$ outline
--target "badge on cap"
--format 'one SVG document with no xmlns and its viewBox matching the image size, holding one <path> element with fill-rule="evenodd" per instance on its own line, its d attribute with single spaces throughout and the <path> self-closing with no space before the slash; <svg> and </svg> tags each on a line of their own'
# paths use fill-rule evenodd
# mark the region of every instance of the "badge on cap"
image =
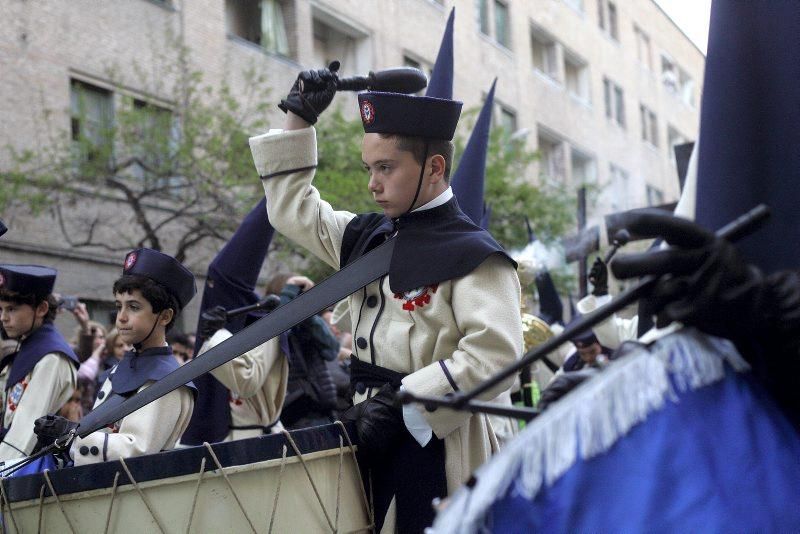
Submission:
<svg viewBox="0 0 800 534">
<path fill-rule="evenodd" d="M 127 271 L 131 269 L 135 264 L 137 259 L 137 255 L 136 252 L 130 252 L 127 256 L 124 262 L 124 270 Z"/>
<path fill-rule="evenodd" d="M 373 123 L 375 119 L 375 110 L 373 104 L 368 100 L 363 100 L 360 108 L 362 121 L 366 126 Z"/>
<path fill-rule="evenodd" d="M 5 278 L 3 274 L 1 272 L 0 275 L 0 287 L 3 287 L 5 283 Z"/>
</svg>

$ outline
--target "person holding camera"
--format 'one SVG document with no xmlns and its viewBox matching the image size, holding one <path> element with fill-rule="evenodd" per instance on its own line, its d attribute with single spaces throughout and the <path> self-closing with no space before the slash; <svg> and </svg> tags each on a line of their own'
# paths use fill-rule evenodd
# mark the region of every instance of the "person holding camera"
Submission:
<svg viewBox="0 0 800 534">
<path fill-rule="evenodd" d="M 7 461 L 25 457 L 31 453 L 37 441 L 33 424 L 39 417 L 56 412 L 69 402 L 76 388 L 78 359 L 72 348 L 53 324 L 58 304 L 52 293 L 57 274 L 54 269 L 42 266 L 0 264 L 0 320 L 6 336 L 15 343 L 14 350 L 0 361 L 0 380 L 2 384 L 2 429 L 0 433 L 0 461 Z"/>
<path fill-rule="evenodd" d="M 327 363 L 336 360 L 339 354 L 340 345 L 323 318 L 318 315 L 314 315 L 294 327 L 289 331 L 287 340 L 288 346 L 289 371 L 287 392 L 280 418 L 283 425 L 290 430 L 331 423 L 334 419 L 335 411 L 337 407 L 337 389 Z M 307 277 L 292 273 L 281 273 L 272 277 L 266 288 L 267 294 L 280 294 L 281 305 L 287 303 L 314 286 L 314 282 Z"/>
</svg>

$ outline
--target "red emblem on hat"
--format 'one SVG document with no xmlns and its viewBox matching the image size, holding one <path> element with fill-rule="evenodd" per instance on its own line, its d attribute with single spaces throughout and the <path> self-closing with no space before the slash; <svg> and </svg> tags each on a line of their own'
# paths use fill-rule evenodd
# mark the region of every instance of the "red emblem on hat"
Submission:
<svg viewBox="0 0 800 534">
<path fill-rule="evenodd" d="M 361 104 L 360 111 L 362 120 L 365 125 L 368 125 L 373 123 L 375 119 L 375 110 L 373 105 L 369 100 L 364 100 Z"/>
<path fill-rule="evenodd" d="M 3 287 L 5 283 L 5 278 L 3 274 L 1 272 L 0 275 L 0 287 Z"/>
<path fill-rule="evenodd" d="M 136 252 L 130 252 L 126 257 L 124 264 L 124 270 L 126 271 L 132 268 L 135 264 L 137 259 L 137 255 Z"/>
</svg>

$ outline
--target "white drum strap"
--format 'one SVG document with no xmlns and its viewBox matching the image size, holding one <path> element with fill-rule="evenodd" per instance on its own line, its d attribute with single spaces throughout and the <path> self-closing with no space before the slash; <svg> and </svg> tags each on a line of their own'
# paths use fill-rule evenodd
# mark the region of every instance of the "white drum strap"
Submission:
<svg viewBox="0 0 800 534">
<path fill-rule="evenodd" d="M 75 534 L 75 529 L 71 521 L 67 515 L 58 495 L 55 491 L 49 476 L 49 470 L 45 469 L 43 473 L 44 478 L 51 493 L 55 498 L 58 505 L 68 525 L 71 532 Z M 2 488 L 2 484 L 0 484 L 0 488 Z M 12 521 L 13 519 L 13 513 L 12 515 Z M 16 522 L 15 527 L 16 529 Z M 10 504 L 9 507 L 10 510 Z"/>
<path fill-rule="evenodd" d="M 119 460 L 126 474 L 142 500 L 150 514 L 156 523 L 161 533 L 165 534 L 166 532 L 162 524 L 158 519 L 140 487 L 137 482 L 132 475 L 124 459 L 122 456 Z"/>
<path fill-rule="evenodd" d="M 370 522 L 371 523 L 361 530 L 373 531 L 375 523 L 374 518 L 374 510 L 369 501 L 366 494 L 366 490 L 360 473 L 361 473 L 356 454 L 355 448 L 350 438 L 345 426 L 341 421 L 337 420 L 335 424 L 340 427 L 342 434 L 346 440 L 352 456 L 356 469 L 357 476 L 360 486 L 363 504 Z"/>
<path fill-rule="evenodd" d="M 204 445 L 211 456 L 230 490 L 249 525 L 253 533 L 257 534 L 257 532 L 238 495 L 221 465 L 212 447 L 208 442 L 204 442 Z"/>
<path fill-rule="evenodd" d="M 110 522 L 113 506 L 115 499 L 118 486 L 119 475 L 119 471 L 116 471 L 115 474 L 110 499 L 109 506 L 106 519 L 104 534 L 107 534 L 109 530 Z"/>
<path fill-rule="evenodd" d="M 19 529 L 16 523 L 13 513 L 10 501 L 8 500 L 5 489 L 4 478 L 0 478 L 0 492 L 2 499 L 0 502 L 0 512 L 4 509 L 3 503 L 8 504 L 9 515 L 11 516 L 11 519 L 14 526 L 15 532 L 19 532 Z M 5 531 L 5 527 L 3 530 Z"/>
<path fill-rule="evenodd" d="M 322 501 L 319 491 L 313 479 L 303 456 L 289 432 L 283 428 L 282 432 L 294 451 L 304 469 L 308 479 L 316 496 L 317 500 L 321 507 L 326 520 L 332 532 L 336 532 L 336 529 L 333 524 L 326 508 Z"/>
<path fill-rule="evenodd" d="M 288 451 L 286 445 L 283 445 L 282 450 L 282 455 L 279 474 L 277 483 L 276 487 L 276 491 L 273 503 L 272 512 L 270 517 L 268 533 L 271 534 L 273 530 L 274 521 L 277 509 L 282 480 L 284 472 L 287 454 Z"/>
<path fill-rule="evenodd" d="M 205 471 L 206 459 L 204 456 L 201 460 L 201 464 L 199 472 L 191 507 L 186 529 L 186 534 L 190 534 L 191 525 L 193 521 L 194 511 L 195 513 L 196 503 L 198 498 L 200 485 Z"/>
</svg>

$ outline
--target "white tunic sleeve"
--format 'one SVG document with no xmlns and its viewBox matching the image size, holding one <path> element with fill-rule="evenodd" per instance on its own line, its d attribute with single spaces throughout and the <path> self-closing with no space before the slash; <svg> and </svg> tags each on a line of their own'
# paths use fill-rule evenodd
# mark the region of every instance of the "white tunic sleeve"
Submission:
<svg viewBox="0 0 800 534">
<path fill-rule="evenodd" d="M 250 145 L 256 168 L 263 181 L 270 221 L 277 231 L 303 247 L 334 268 L 339 268 L 340 251 L 345 228 L 356 215 L 346 211 L 335 211 L 328 202 L 321 200 L 318 190 L 311 185 L 317 163 L 316 131 L 313 127 L 289 131 L 278 134 L 267 134 L 251 138 Z"/>
<path fill-rule="evenodd" d="M 55 353 L 50 353 L 40 359 L 26 379 L 27 385 L 14 410 L 9 430 L 0 446 L 0 461 L 28 456 L 37 442 L 37 436 L 33 433 L 34 423 L 39 417 L 57 412 L 70 398 L 76 386 L 76 370 L 66 357 Z M 5 410 L 10 409 L 7 400 Z M 11 414 L 6 414 L 7 421 Z"/>
<path fill-rule="evenodd" d="M 628 340 L 635 340 L 638 336 L 638 315 L 630 319 L 621 318 L 615 314 L 604 321 L 593 327 L 593 331 L 600 344 L 610 349 L 616 349 L 624 342 Z M 597 297 L 593 295 L 589 295 L 579 301 L 576 305 L 577 310 L 584 315 L 597 309 L 611 300 L 611 295 L 606 295 L 601 297 Z"/>
</svg>

